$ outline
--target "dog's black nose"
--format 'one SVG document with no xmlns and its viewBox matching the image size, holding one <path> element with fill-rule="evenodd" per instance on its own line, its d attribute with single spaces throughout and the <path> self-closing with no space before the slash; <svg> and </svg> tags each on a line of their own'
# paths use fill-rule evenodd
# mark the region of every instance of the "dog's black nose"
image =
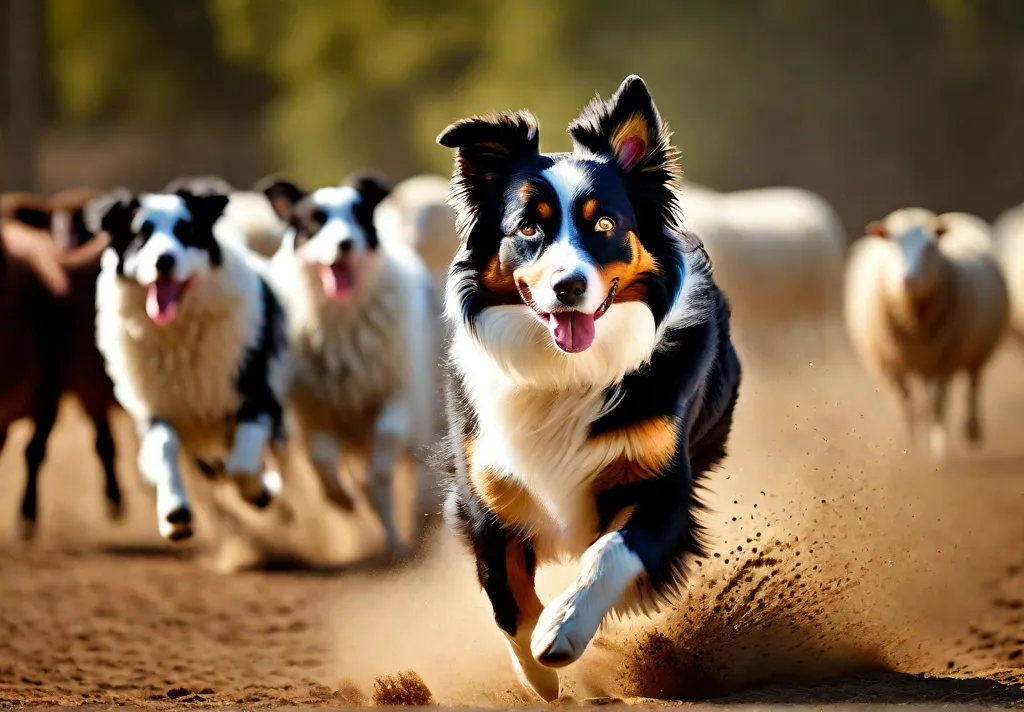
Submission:
<svg viewBox="0 0 1024 712">
<path fill-rule="evenodd" d="M 578 272 L 570 272 L 572 273 L 557 277 L 553 285 L 557 299 L 563 304 L 570 307 L 575 307 L 581 300 L 587 288 L 587 283 L 585 277 Z"/>
<path fill-rule="evenodd" d="M 176 263 L 176 259 L 174 255 L 169 253 L 164 253 L 159 256 L 156 261 L 156 270 L 159 275 L 168 275 L 174 270 Z"/>
</svg>

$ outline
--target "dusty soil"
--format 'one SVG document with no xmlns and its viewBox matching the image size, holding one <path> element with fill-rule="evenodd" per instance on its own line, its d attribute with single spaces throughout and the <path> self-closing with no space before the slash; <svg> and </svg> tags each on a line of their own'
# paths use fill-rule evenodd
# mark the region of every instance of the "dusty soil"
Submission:
<svg viewBox="0 0 1024 712">
<path fill-rule="evenodd" d="M 563 671 L 565 701 L 611 696 L 651 705 L 658 700 L 712 700 L 717 704 L 955 703 L 1024 708 L 1024 447 L 1020 427 L 1024 413 L 1024 354 L 1008 344 L 987 381 L 983 413 L 988 437 L 984 450 L 966 453 L 960 433 L 962 389 L 957 390 L 951 421 L 954 462 L 943 470 L 930 464 L 905 434 L 892 401 L 853 364 L 841 340 L 832 339 L 826 349 L 793 348 L 782 363 L 761 364 L 744 348 L 747 370 L 730 457 L 706 492 L 713 555 L 695 565 L 687 599 L 653 619 L 611 622 L 579 663 Z M 385 565 L 370 559 L 382 537 L 365 512 L 351 521 L 318 505 L 307 482 L 295 501 L 296 517 L 283 532 L 261 535 L 281 551 L 301 550 L 301 558 L 331 564 L 319 570 L 221 572 L 224 558 L 207 554 L 213 527 L 207 526 L 197 544 L 172 549 L 156 537 L 152 498 L 138 482 L 132 465 L 134 442 L 124 422 L 118 431 L 130 515 L 118 526 L 104 521 L 100 473 L 91 452 L 91 435 L 68 407 L 54 437 L 42 481 L 40 537 L 31 547 L 14 544 L 9 536 L 23 476 L 20 454 L 28 429 L 14 433 L 0 463 L 0 706 L 128 705 L 149 708 L 188 706 L 348 706 L 390 701 L 510 707 L 531 703 L 514 678 L 468 558 L 441 527 L 429 524 L 423 545 L 411 560 Z M 551 597 L 574 571 L 569 565 L 540 572 L 541 597 Z M 418 672 L 428 691 L 377 679 L 407 670 Z"/>
</svg>

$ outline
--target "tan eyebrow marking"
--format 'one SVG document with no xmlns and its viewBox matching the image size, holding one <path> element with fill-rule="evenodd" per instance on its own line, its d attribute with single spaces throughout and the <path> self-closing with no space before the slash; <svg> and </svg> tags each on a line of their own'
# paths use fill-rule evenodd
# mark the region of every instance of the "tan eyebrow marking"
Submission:
<svg viewBox="0 0 1024 712">
<path fill-rule="evenodd" d="M 588 221 L 593 220 L 597 212 L 599 205 L 599 201 L 595 199 L 589 199 L 582 205 L 582 215 L 584 219 Z"/>
<path fill-rule="evenodd" d="M 543 201 L 538 202 L 536 207 L 539 215 L 542 220 L 546 220 L 550 218 L 553 213 L 553 209 L 550 203 Z"/>
</svg>

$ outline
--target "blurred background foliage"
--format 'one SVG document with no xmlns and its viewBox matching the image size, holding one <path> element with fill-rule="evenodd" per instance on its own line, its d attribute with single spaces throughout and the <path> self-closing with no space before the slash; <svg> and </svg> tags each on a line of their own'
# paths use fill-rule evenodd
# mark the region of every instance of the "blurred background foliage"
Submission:
<svg viewBox="0 0 1024 712">
<path fill-rule="evenodd" d="M 688 177 L 723 190 L 787 183 L 815 189 L 835 204 L 851 228 L 900 204 L 975 211 L 987 217 L 1024 198 L 1024 0 L 260 0 L 0 0 L 0 9 L 12 2 L 34 2 L 41 16 L 39 188 L 54 189 L 78 182 L 151 188 L 180 173 L 215 172 L 242 186 L 271 171 L 283 171 L 309 184 L 335 182 L 351 169 L 371 164 L 396 180 L 421 171 L 449 172 L 452 156 L 433 141 L 449 121 L 486 110 L 529 107 L 540 117 L 542 148 L 559 151 L 570 145 L 563 128 L 596 91 L 608 96 L 627 73 L 642 74 L 675 133 Z"/>
</svg>

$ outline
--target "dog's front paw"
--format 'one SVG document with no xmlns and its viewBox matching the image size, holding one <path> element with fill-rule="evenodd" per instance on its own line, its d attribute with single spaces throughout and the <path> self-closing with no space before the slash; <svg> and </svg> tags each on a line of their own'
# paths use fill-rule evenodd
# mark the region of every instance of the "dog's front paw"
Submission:
<svg viewBox="0 0 1024 712">
<path fill-rule="evenodd" d="M 573 591 L 568 595 L 564 594 L 550 603 L 544 610 L 533 633 L 531 643 L 531 651 L 536 660 L 545 666 L 555 668 L 567 665 L 577 660 L 583 653 L 596 631 L 597 626 L 588 624 L 581 614 L 577 593 Z"/>
</svg>

